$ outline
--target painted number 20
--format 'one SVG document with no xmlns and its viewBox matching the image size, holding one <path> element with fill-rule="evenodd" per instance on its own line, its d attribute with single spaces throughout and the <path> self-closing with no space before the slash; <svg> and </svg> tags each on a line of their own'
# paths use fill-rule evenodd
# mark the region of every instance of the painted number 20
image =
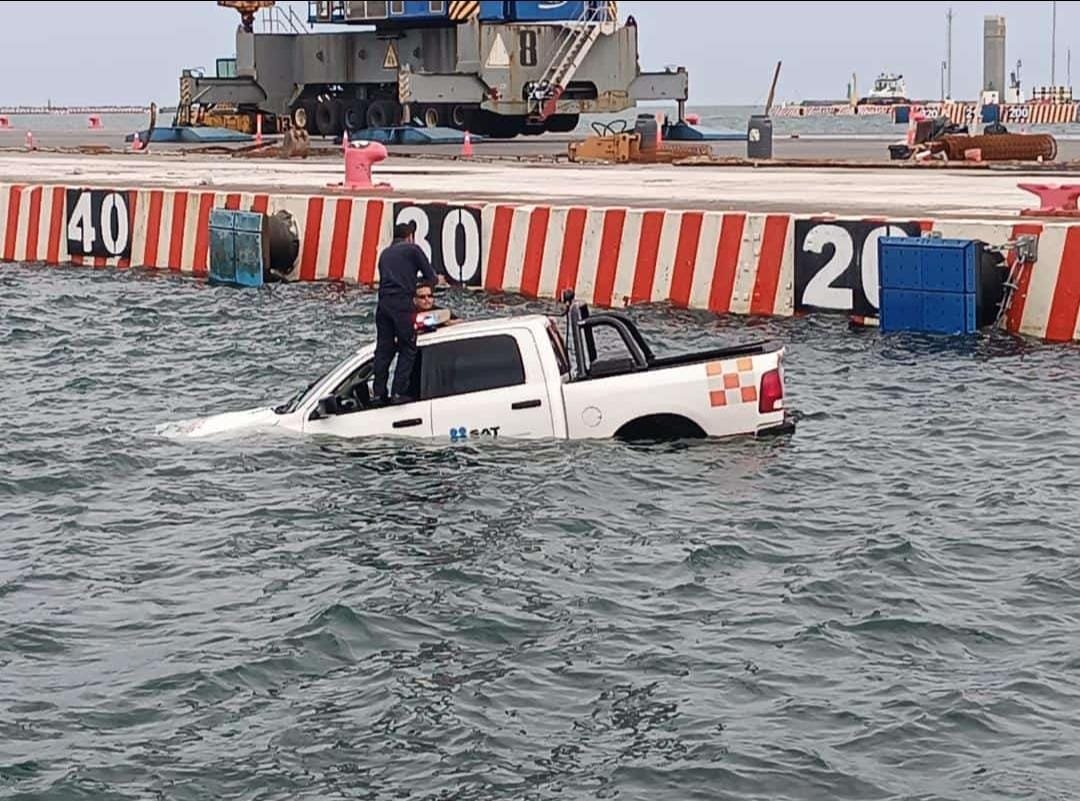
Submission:
<svg viewBox="0 0 1080 801">
<path fill-rule="evenodd" d="M 107 194 L 103 197 L 98 218 L 95 225 L 91 192 L 82 192 L 79 197 L 70 216 L 67 232 L 69 242 L 80 242 L 84 255 L 93 253 L 98 240 L 109 253 L 115 256 L 124 253 L 127 249 L 130 234 L 127 203 L 123 195 L 115 192 Z"/>
<path fill-rule="evenodd" d="M 853 289 L 834 286 L 834 282 L 851 266 L 854 253 L 854 243 L 850 232 L 842 226 L 830 224 L 815 225 L 807 234 L 803 246 L 804 251 L 819 254 L 823 253 L 826 246 L 832 245 L 833 253 L 829 260 L 808 282 L 803 295 L 803 305 L 826 309 L 851 310 L 853 302 Z M 864 241 L 860 256 L 861 271 L 860 275 L 862 288 L 867 300 L 876 310 L 879 306 L 878 241 L 881 237 L 907 237 L 906 230 L 896 226 L 881 226 L 871 231 Z"/>
</svg>

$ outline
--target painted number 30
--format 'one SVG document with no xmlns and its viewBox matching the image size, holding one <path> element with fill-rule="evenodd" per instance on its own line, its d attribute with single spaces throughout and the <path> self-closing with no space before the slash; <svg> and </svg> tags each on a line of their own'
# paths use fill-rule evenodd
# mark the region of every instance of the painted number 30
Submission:
<svg viewBox="0 0 1080 801">
<path fill-rule="evenodd" d="M 854 243 L 850 232 L 840 225 L 822 224 L 814 227 L 807 233 L 803 246 L 804 251 L 820 254 L 830 245 L 833 250 L 831 258 L 812 278 L 805 287 L 802 304 L 819 308 L 847 310 L 852 309 L 853 289 L 834 286 L 834 282 L 853 264 Z M 881 226 L 871 231 L 864 241 L 860 256 L 861 274 L 861 284 L 866 298 L 875 309 L 879 308 L 878 240 L 883 237 L 907 237 L 906 230 L 896 226 Z"/>
<path fill-rule="evenodd" d="M 100 242 L 108 253 L 114 256 L 120 255 L 127 250 L 130 236 L 128 207 L 125 197 L 119 193 L 109 193 L 103 196 L 98 219 L 94 221 L 92 198 L 91 192 L 82 192 L 79 197 L 70 216 L 67 231 L 69 243 L 81 243 L 83 254 L 87 255 L 95 252 L 95 243 Z"/>
<path fill-rule="evenodd" d="M 410 205 L 399 212 L 397 223 L 412 222 L 416 224 L 415 241 L 437 269 L 437 260 L 433 256 L 431 236 L 437 237 L 442 265 L 448 276 L 456 282 L 464 284 L 472 280 L 480 270 L 480 231 L 476 218 L 465 209 L 450 209 L 442 219 L 441 230 L 432 232 L 429 217 L 424 208 Z M 459 255 L 458 248 L 459 229 L 463 233 L 464 252 Z"/>
</svg>

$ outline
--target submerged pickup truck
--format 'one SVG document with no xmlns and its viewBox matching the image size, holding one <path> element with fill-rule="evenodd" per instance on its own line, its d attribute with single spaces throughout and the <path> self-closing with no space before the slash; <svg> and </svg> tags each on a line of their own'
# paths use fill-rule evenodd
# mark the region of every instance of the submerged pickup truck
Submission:
<svg viewBox="0 0 1080 801">
<path fill-rule="evenodd" d="M 565 313 L 567 335 L 564 339 L 554 318 L 535 315 L 436 325 L 431 330 L 418 323 L 418 356 L 410 393 L 418 401 L 384 406 L 372 402 L 374 342 L 361 348 L 281 405 L 226 413 L 173 425 L 168 434 L 200 438 L 243 430 L 278 428 L 302 434 L 348 437 L 406 436 L 457 441 L 484 438 L 516 439 L 673 438 L 753 436 L 794 431 L 794 422 L 784 406 L 784 348 L 763 343 L 657 358 L 631 319 L 618 312 L 591 313 L 588 305 L 569 301 Z M 598 353 L 597 339 L 614 342 L 608 352 Z"/>
</svg>

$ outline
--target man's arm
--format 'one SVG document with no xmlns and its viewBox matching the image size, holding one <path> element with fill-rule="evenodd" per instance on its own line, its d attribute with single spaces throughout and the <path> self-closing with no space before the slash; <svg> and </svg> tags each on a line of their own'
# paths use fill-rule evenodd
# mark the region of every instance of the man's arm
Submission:
<svg viewBox="0 0 1080 801">
<path fill-rule="evenodd" d="M 437 277 L 433 268 L 423 249 L 418 246 L 414 246 L 413 251 L 418 270 L 429 284 L 433 286 L 438 282 Z"/>
</svg>

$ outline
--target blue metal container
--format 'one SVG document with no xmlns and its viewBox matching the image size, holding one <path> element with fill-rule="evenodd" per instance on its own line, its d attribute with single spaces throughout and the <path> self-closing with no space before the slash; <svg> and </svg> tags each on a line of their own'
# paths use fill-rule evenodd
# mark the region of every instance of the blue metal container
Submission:
<svg viewBox="0 0 1080 801">
<path fill-rule="evenodd" d="M 209 281 L 213 283 L 252 287 L 262 286 L 264 282 L 264 272 L 269 263 L 269 237 L 265 235 L 265 215 L 259 213 L 221 209 L 212 209 L 209 222 L 210 243 L 209 262 Z"/>
<path fill-rule="evenodd" d="M 883 237 L 878 241 L 878 259 L 880 290 L 880 327 L 883 332 L 905 331 L 950 334 L 968 334 L 978 330 L 979 311 L 978 306 L 979 274 L 981 250 L 977 241 L 933 238 Z"/>
</svg>

